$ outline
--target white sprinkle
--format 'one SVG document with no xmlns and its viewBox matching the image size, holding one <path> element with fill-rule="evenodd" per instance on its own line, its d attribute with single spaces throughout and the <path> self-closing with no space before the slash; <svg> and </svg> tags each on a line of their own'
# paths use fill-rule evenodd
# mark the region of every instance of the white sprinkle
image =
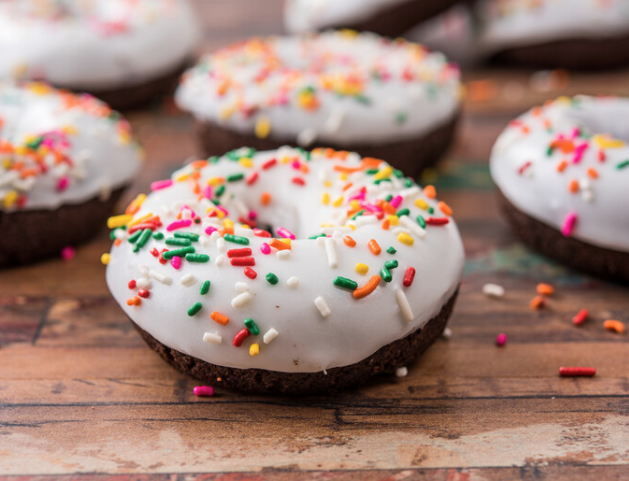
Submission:
<svg viewBox="0 0 629 481">
<path fill-rule="evenodd" d="M 225 239 L 221 237 L 216 240 L 217 248 L 217 252 L 221 254 L 225 253 L 227 249 L 226 247 L 226 243 Z"/>
<path fill-rule="evenodd" d="M 183 209 L 181 212 L 181 218 L 184 220 L 191 220 L 192 218 L 192 211 L 189 209 Z"/>
<path fill-rule="evenodd" d="M 329 174 L 328 169 L 324 168 L 321 168 L 318 172 L 318 177 L 319 181 L 323 183 L 329 179 Z"/>
<path fill-rule="evenodd" d="M 166 285 L 171 285 L 172 283 L 172 278 L 169 277 L 158 272 L 154 270 L 150 270 L 149 272 L 149 276 L 159 282 Z"/>
<path fill-rule="evenodd" d="M 214 230 L 210 236 L 210 240 L 215 242 L 219 239 L 223 239 L 222 238 L 219 232 Z"/>
<path fill-rule="evenodd" d="M 327 303 L 323 297 L 320 296 L 316 298 L 314 302 L 316 306 L 320 312 L 323 317 L 326 318 L 331 314 L 331 311 Z"/>
<path fill-rule="evenodd" d="M 326 237 L 318 237 L 316 240 L 317 245 L 320 246 L 325 246 Z"/>
<path fill-rule="evenodd" d="M 276 253 L 276 257 L 281 260 L 285 260 L 290 258 L 291 250 L 285 249 L 286 250 L 277 251 Z"/>
<path fill-rule="evenodd" d="M 408 371 L 407 367 L 400 367 L 396 369 L 396 373 L 395 374 L 397 378 L 405 377 L 408 375 Z"/>
<path fill-rule="evenodd" d="M 362 215 L 357 218 L 356 221 L 357 226 L 361 226 L 370 224 L 374 224 L 378 222 L 378 218 L 374 215 Z"/>
<path fill-rule="evenodd" d="M 245 228 L 241 227 L 236 227 L 234 230 L 234 235 L 240 236 L 241 237 L 252 238 L 254 235 L 252 229 Z"/>
<path fill-rule="evenodd" d="M 288 287 L 293 288 L 294 288 L 298 287 L 300 280 L 299 282 L 299 278 L 292 276 L 287 281 L 287 283 Z"/>
<path fill-rule="evenodd" d="M 409 229 L 401 227 L 397 227 L 391 231 L 396 236 L 397 236 L 401 233 L 403 233 L 409 235 L 412 233 Z"/>
<path fill-rule="evenodd" d="M 405 294 L 401 289 L 397 289 L 395 295 L 396 293 L 396 298 L 400 309 L 405 320 L 409 322 L 413 320 L 414 318 L 411 307 Z"/>
<path fill-rule="evenodd" d="M 278 336 L 279 334 L 277 330 L 273 328 L 271 328 L 264 334 L 263 339 L 264 344 L 268 344 Z"/>
<path fill-rule="evenodd" d="M 336 106 L 332 111 L 330 115 L 326 121 L 324 125 L 324 131 L 327 133 L 335 133 L 341 126 L 345 117 L 345 109 L 341 106 Z"/>
<path fill-rule="evenodd" d="M 416 222 L 410 219 L 407 215 L 404 215 L 399 218 L 400 223 L 410 230 L 414 235 L 421 239 L 425 237 L 426 233 L 425 229 L 424 229 Z"/>
<path fill-rule="evenodd" d="M 217 256 L 215 260 L 215 265 L 218 267 L 225 265 L 226 261 L 226 256 L 222 254 L 221 254 Z"/>
<path fill-rule="evenodd" d="M 253 298 L 251 294 L 248 292 L 244 292 L 232 299 L 231 303 L 232 307 L 237 308 L 243 307 L 249 303 Z"/>
<path fill-rule="evenodd" d="M 180 280 L 181 284 L 187 287 L 189 287 L 193 285 L 197 282 L 197 279 L 191 274 L 187 274 L 183 276 L 182 276 Z"/>
<path fill-rule="evenodd" d="M 409 197 L 413 197 L 420 193 L 420 190 L 418 186 L 415 185 L 411 187 L 403 190 L 398 193 L 401 197 L 405 199 Z"/>
<path fill-rule="evenodd" d="M 202 247 L 206 248 L 210 247 L 211 243 L 211 239 L 207 236 L 205 235 L 201 235 L 199 238 L 199 242 Z"/>
<path fill-rule="evenodd" d="M 485 296 L 499 298 L 503 297 L 505 293 L 505 289 L 501 286 L 496 284 L 488 283 L 483 286 L 482 291 Z"/>
<path fill-rule="evenodd" d="M 237 282 L 236 281 L 235 286 L 236 291 L 241 292 L 250 292 L 250 288 L 248 284 L 244 282 Z"/>
<path fill-rule="evenodd" d="M 203 336 L 203 341 L 207 343 L 216 344 L 221 344 L 222 342 L 222 337 L 217 333 L 215 333 L 205 332 Z"/>
<path fill-rule="evenodd" d="M 336 268 L 338 265 L 338 256 L 336 246 L 336 240 L 331 238 L 325 238 L 325 248 L 329 266 L 332 268 Z"/>
<path fill-rule="evenodd" d="M 582 198 L 587 202 L 592 202 L 594 199 L 594 195 L 592 191 L 590 190 L 584 190 L 582 193 Z M 117 230 L 116 233 L 120 231 L 118 230 Z"/>
<path fill-rule="evenodd" d="M 579 181 L 579 185 L 582 190 L 590 190 L 592 186 L 590 180 L 586 178 L 584 178 Z"/>
<path fill-rule="evenodd" d="M 145 277 L 140 277 L 136 282 L 136 286 L 141 289 L 150 289 L 152 288 L 152 284 L 149 279 Z"/>
<path fill-rule="evenodd" d="M 122 241 L 126 240 L 128 237 L 127 231 L 122 229 L 118 229 L 114 231 L 114 235 L 116 239 L 120 239 Z"/>
<path fill-rule="evenodd" d="M 298 145 L 302 147 L 308 147 L 314 143 L 317 137 L 317 133 L 315 129 L 311 128 L 306 128 L 299 133 L 296 140 Z"/>
<path fill-rule="evenodd" d="M 235 210 L 238 212 L 239 216 L 243 217 L 247 217 L 249 212 L 249 211 L 245 205 L 242 201 L 238 199 L 234 199 L 234 202 L 233 200 Z"/>
<path fill-rule="evenodd" d="M 452 331 L 450 328 L 446 327 L 443 332 L 442 335 L 442 337 L 446 339 L 450 339 L 452 335 Z"/>
</svg>

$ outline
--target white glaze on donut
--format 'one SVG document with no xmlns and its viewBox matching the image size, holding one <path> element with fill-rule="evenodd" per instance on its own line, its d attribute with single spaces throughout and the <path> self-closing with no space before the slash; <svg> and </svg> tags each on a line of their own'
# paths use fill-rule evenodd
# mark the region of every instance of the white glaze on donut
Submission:
<svg viewBox="0 0 629 481">
<path fill-rule="evenodd" d="M 111 190 L 130 183 L 139 169 L 142 152 L 136 142 L 132 140 L 130 125 L 103 103 L 88 95 L 76 95 L 55 90 L 44 84 L 35 83 L 20 87 L 6 84 L 0 86 L 0 210 L 33 209 L 54 209 L 63 204 L 76 204 L 98 196 L 106 198 Z"/>
<path fill-rule="evenodd" d="M 251 156 L 247 149 L 197 170 L 189 166 L 173 174 L 174 184 L 148 195 L 133 221 L 150 214 L 159 215 L 162 226 L 154 229 L 170 238 L 179 230 L 167 230 L 180 214 L 184 221 L 195 214 L 200 221 L 180 230 L 199 234 L 199 241 L 191 243 L 198 253 L 210 255 L 209 263 L 183 262 L 178 270 L 170 262 L 163 264 L 153 255 L 168 247 L 165 241 L 152 238 L 135 254 L 133 244 L 127 241 L 127 231 L 115 231 L 122 244 L 112 248 L 107 273 L 108 287 L 130 318 L 162 343 L 181 352 L 217 365 L 246 369 L 255 368 L 284 372 L 315 372 L 359 362 L 382 347 L 415 331 L 436 315 L 458 288 L 464 258 L 461 240 L 454 222 L 443 213 L 450 208 L 428 197 L 409 179 L 401 179 L 384 161 L 360 160 L 360 156 L 315 150 L 310 159 L 299 150 L 284 148 Z M 296 236 L 289 249 L 266 248 L 272 241 L 236 224 L 235 233 L 248 239 L 249 246 L 234 244 L 215 232 L 208 236 L 205 229 L 227 227 L 216 216 L 208 195 L 215 199 L 221 184 L 227 186 L 219 200 L 232 218 L 256 218 L 260 226 L 271 224 L 280 235 L 291 236 L 278 227 L 285 227 Z M 336 276 L 348 278 L 363 286 L 391 260 L 398 261 L 390 282 L 380 281 L 372 293 L 357 300 L 353 291 L 334 285 Z M 251 248 L 257 278 L 249 279 L 242 268 L 231 265 L 230 249 Z M 355 195 L 357 203 L 375 211 L 391 209 L 402 217 L 368 213 L 351 220 L 347 209 L 354 211 L 349 199 Z M 261 334 L 249 336 L 239 348 L 231 344 L 248 317 L 255 321 Z M 402 282 L 409 267 L 417 270 L 413 283 L 408 287 Z M 210 316 L 215 311 L 230 318 L 226 325 L 217 324 Z M 382 251 L 377 256 L 367 245 L 374 238 Z M 186 311 L 199 301 L 203 308 L 191 317 Z M 210 291 L 203 296 L 199 289 L 205 280 L 211 281 Z M 221 183 L 216 179 L 226 179 L 244 173 L 244 179 Z M 429 223 L 424 230 L 415 218 L 421 214 Z M 260 205 L 264 192 L 272 193 L 268 205 Z M 357 273 L 357 263 L 366 263 L 369 272 Z M 308 236 L 324 231 L 330 236 L 311 240 Z M 336 171 L 345 168 L 363 168 L 349 174 Z M 345 244 L 344 235 L 352 236 L 356 246 Z M 375 202 L 392 194 L 391 204 Z M 279 280 L 274 285 L 266 278 L 270 272 Z M 439 218 L 448 223 L 434 226 L 430 220 Z M 190 176 L 198 176 L 199 195 Z M 397 223 L 384 230 L 382 221 Z M 205 189 L 209 182 L 213 184 L 212 194 Z M 138 291 L 141 286 L 151 292 L 147 295 Z M 412 246 L 401 242 L 398 238 L 412 241 Z M 132 279 L 136 284 L 131 290 L 128 285 Z"/>
<path fill-rule="evenodd" d="M 561 98 L 545 106 L 531 110 L 511 123 L 498 139 L 491 154 L 491 175 L 501 191 L 512 204 L 526 214 L 559 230 L 563 230 L 570 215 L 576 215 L 576 224 L 569 234 L 578 239 L 594 245 L 629 253 L 629 217 L 627 209 L 629 205 L 629 165 L 624 165 L 629 158 L 629 146 L 622 139 L 629 139 L 629 100 L 617 98 L 598 98 L 582 96 L 573 99 Z"/>
<path fill-rule="evenodd" d="M 170 73 L 193 54 L 199 35 L 199 27 L 188 4 L 183 0 L 14 0 L 0 2 L 0 78 L 9 79 L 13 78 L 43 80 L 64 88 L 107 90 L 137 85 Z"/>
<path fill-rule="evenodd" d="M 449 122 L 458 112 L 460 91 L 459 71 L 440 54 L 427 52 L 422 46 L 402 41 L 392 43 L 374 34 L 357 34 L 349 32 L 330 32 L 306 37 L 275 37 L 252 40 L 229 47 L 206 57 L 184 76 L 176 95 L 177 104 L 202 121 L 216 122 L 238 132 L 306 146 L 315 141 L 340 145 L 387 143 L 416 138 Z"/>
</svg>

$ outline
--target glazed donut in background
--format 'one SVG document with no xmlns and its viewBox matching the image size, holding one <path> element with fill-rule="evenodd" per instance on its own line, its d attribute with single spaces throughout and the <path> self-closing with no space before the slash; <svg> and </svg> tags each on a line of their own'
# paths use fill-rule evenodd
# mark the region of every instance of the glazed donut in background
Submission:
<svg viewBox="0 0 629 481">
<path fill-rule="evenodd" d="M 622 139 L 629 139 L 629 124 L 622 119 L 629 119 L 629 99 L 581 96 L 573 98 L 561 98 L 542 107 L 535 108 L 512 122 L 497 140 L 491 155 L 491 174 L 499 189 L 502 206 L 507 218 L 519 237 L 540 252 L 574 268 L 614 281 L 629 282 L 629 145 Z"/>
<path fill-rule="evenodd" d="M 0 2 L 0 79 L 43 80 L 58 87 L 77 91 L 87 91 L 118 109 L 140 105 L 174 88 L 181 73 L 192 61 L 200 30 L 190 6 L 183 0 L 14 0 Z"/>
<path fill-rule="evenodd" d="M 438 53 L 430 53 L 422 46 L 401 40 L 391 41 L 373 34 L 341 31 L 304 36 L 256 38 L 230 46 L 206 57 L 185 74 L 176 93 L 176 102 L 183 109 L 191 112 L 198 121 L 201 140 L 208 155 L 218 155 L 245 144 L 260 150 L 270 150 L 288 144 L 304 147 L 330 146 L 335 149 L 355 151 L 365 156 L 384 158 L 414 177 L 424 168 L 434 164 L 451 144 L 459 114 L 461 87 L 459 69 Z"/>
<path fill-rule="evenodd" d="M 113 295 L 150 346 L 175 367 L 205 381 L 251 392 L 312 393 L 343 389 L 408 365 L 441 334 L 450 315 L 461 277 L 464 258 L 461 240 L 449 206 L 436 200 L 434 187 L 422 188 L 383 161 L 328 149 L 305 150 L 283 147 L 276 151 L 259 152 L 244 147 L 217 158 L 194 162 L 173 174 L 172 179 L 157 181 L 135 214 L 110 218 L 116 243 L 102 259 L 107 265 L 107 283 Z"/>
<path fill-rule="evenodd" d="M 0 266 L 30 263 L 46 257 L 59 255 L 62 249 L 86 241 L 102 229 L 102 224 L 109 215 L 122 192 L 132 181 L 139 168 L 142 152 L 131 136 L 130 125 L 104 103 L 86 94 L 78 95 L 56 90 L 43 83 L 33 83 L 19 87 L 7 84 L 0 85 L 0 232 Z"/>
<path fill-rule="evenodd" d="M 285 0 L 284 17 L 286 30 L 290 33 L 303 33 L 338 28 L 347 28 L 362 31 L 368 31 L 386 36 L 395 37 L 416 25 L 438 14 L 454 4 L 459 0 L 309 0 Z"/>
</svg>

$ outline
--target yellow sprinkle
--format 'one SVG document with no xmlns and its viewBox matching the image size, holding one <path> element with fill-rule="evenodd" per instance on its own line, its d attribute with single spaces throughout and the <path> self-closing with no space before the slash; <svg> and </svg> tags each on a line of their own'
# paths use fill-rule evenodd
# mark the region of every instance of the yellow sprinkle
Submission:
<svg viewBox="0 0 629 481">
<path fill-rule="evenodd" d="M 342 205 L 344 198 L 343 200 L 343 196 L 339 196 L 336 200 L 333 201 L 333 206 L 336 207 L 340 207 Z"/>
<path fill-rule="evenodd" d="M 78 133 L 78 129 L 75 126 L 71 125 L 64 125 L 62 129 L 63 132 L 69 135 L 75 135 Z"/>
<path fill-rule="evenodd" d="M 625 146 L 624 142 L 620 140 L 611 138 L 607 136 L 603 135 L 595 135 L 592 140 L 597 144 L 600 149 L 606 149 L 621 148 Z"/>
<path fill-rule="evenodd" d="M 243 157 L 239 159 L 240 166 L 241 165 L 246 168 L 252 168 L 253 166 L 253 162 L 251 158 L 245 157 Z"/>
<path fill-rule="evenodd" d="M 270 120 L 266 117 L 262 117 L 257 120 L 255 127 L 255 133 L 256 137 L 260 139 L 264 139 L 268 137 L 270 133 L 271 129 L 271 124 Z"/>
<path fill-rule="evenodd" d="M 341 35 L 351 39 L 352 38 L 354 38 L 358 36 L 358 32 L 356 30 L 350 29 L 344 28 L 346 29 L 341 29 L 339 32 Z"/>
<path fill-rule="evenodd" d="M 363 263 L 357 263 L 356 267 L 355 268 L 356 272 L 362 275 L 366 275 L 369 270 L 369 266 Z"/>
<path fill-rule="evenodd" d="M 18 155 L 25 155 L 28 151 L 29 150 L 28 147 L 24 146 L 19 146 L 15 148 L 15 153 Z"/>
<path fill-rule="evenodd" d="M 399 219 L 397 215 L 388 215 L 387 217 L 388 221 L 389 219 L 390 225 L 396 226 L 399 225 Z"/>
<path fill-rule="evenodd" d="M 174 179 L 177 182 L 181 182 L 185 181 L 189 178 L 189 174 L 183 174 Z"/>
<path fill-rule="evenodd" d="M 148 219 L 152 217 L 154 215 L 151 213 L 149 213 L 131 222 L 128 222 L 127 228 L 128 227 L 132 227 L 135 225 L 139 224 Z"/>
<path fill-rule="evenodd" d="M 326 180 L 324 183 L 324 186 L 328 188 L 332 186 L 332 182 L 330 180 Z"/>
<path fill-rule="evenodd" d="M 330 198 L 330 197 L 329 193 L 325 192 L 323 192 L 321 198 L 321 199 L 322 204 L 326 205 L 329 204 Z"/>
<path fill-rule="evenodd" d="M 342 181 L 346 181 L 348 177 L 348 176 L 347 172 L 342 172 L 341 174 L 340 172 L 339 179 Z"/>
<path fill-rule="evenodd" d="M 280 161 L 282 164 L 286 164 L 290 162 L 290 158 L 287 156 L 285 156 L 281 158 Z"/>
<path fill-rule="evenodd" d="M 108 218 L 107 223 L 107 228 L 112 229 L 126 225 L 133 220 L 133 215 L 119 215 L 117 216 L 113 216 Z"/>
<path fill-rule="evenodd" d="M 428 203 L 422 199 L 420 198 L 419 198 L 414 201 L 415 205 L 419 208 L 427 211 L 429 207 Z"/>
<path fill-rule="evenodd" d="M 360 209 L 360 204 L 358 200 L 352 200 L 350 203 L 350 207 L 352 210 L 356 210 Z"/>
<path fill-rule="evenodd" d="M 292 247 L 291 243 L 292 241 L 292 239 L 288 238 L 282 238 L 281 241 L 286 244 L 290 247 Z"/>
<path fill-rule="evenodd" d="M 44 83 L 40 82 L 35 82 L 28 85 L 29 90 L 35 94 L 38 95 L 46 95 L 51 91 L 51 87 L 48 85 Z"/>
<path fill-rule="evenodd" d="M 249 349 L 249 353 L 251 356 L 255 356 L 259 354 L 259 344 L 255 343 L 251 345 Z"/>
<path fill-rule="evenodd" d="M 109 253 L 103 253 L 100 259 L 102 264 L 104 265 L 108 265 L 111 257 Z"/>
<path fill-rule="evenodd" d="M 9 170 L 11 167 L 13 162 L 12 161 L 10 158 L 7 158 L 2 160 L 2 166 L 5 170 Z"/>
<path fill-rule="evenodd" d="M 220 120 L 226 120 L 233 115 L 236 109 L 233 105 L 224 109 L 220 111 L 219 116 Z"/>
<path fill-rule="evenodd" d="M 146 199 L 146 194 L 140 194 L 130 203 L 129 208 L 130 210 L 135 211 L 143 204 Z"/>
<path fill-rule="evenodd" d="M 17 200 L 18 196 L 17 192 L 12 190 L 7 193 L 3 200 L 3 207 L 8 208 L 12 207 Z"/>
<path fill-rule="evenodd" d="M 231 219 L 227 218 L 223 220 L 223 227 L 229 229 L 233 229 L 234 227 L 234 223 Z"/>
<path fill-rule="evenodd" d="M 388 178 L 392 175 L 394 169 L 390 166 L 386 166 L 377 173 L 374 176 L 374 181 L 380 180 Z"/>
<path fill-rule="evenodd" d="M 207 180 L 208 184 L 214 187 L 222 183 L 223 182 L 223 178 L 219 177 L 213 177 Z"/>
<path fill-rule="evenodd" d="M 414 239 L 410 236 L 407 234 L 402 232 L 398 235 L 397 240 L 404 244 L 409 246 L 413 246 L 414 244 Z"/>
</svg>

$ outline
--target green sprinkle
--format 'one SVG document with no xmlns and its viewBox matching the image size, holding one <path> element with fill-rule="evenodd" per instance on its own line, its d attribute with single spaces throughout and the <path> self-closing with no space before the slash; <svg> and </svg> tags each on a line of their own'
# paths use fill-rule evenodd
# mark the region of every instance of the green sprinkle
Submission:
<svg viewBox="0 0 629 481">
<path fill-rule="evenodd" d="M 420 215 L 418 215 L 416 219 L 419 225 L 423 228 L 425 228 L 426 227 L 426 223 L 424 217 Z"/>
<path fill-rule="evenodd" d="M 224 194 L 225 190 L 225 184 L 221 185 L 217 188 L 215 193 L 216 195 L 216 197 L 220 197 Z"/>
<path fill-rule="evenodd" d="M 162 256 L 164 257 L 162 258 L 169 260 L 176 256 L 180 257 L 185 258 L 186 255 L 190 253 L 195 253 L 195 249 L 193 246 L 189 246 L 181 249 L 172 250 L 164 252 Z"/>
<path fill-rule="evenodd" d="M 159 232 L 154 232 L 152 236 L 154 240 L 161 240 L 165 237 L 163 233 Z"/>
<path fill-rule="evenodd" d="M 390 194 L 386 196 L 385 200 L 386 202 L 390 202 L 393 198 L 393 195 Z"/>
<path fill-rule="evenodd" d="M 625 168 L 629 166 L 629 160 L 624 160 L 626 161 L 621 162 L 616 166 L 617 170 L 620 170 Z"/>
<path fill-rule="evenodd" d="M 184 239 L 188 239 L 192 241 L 193 242 L 197 242 L 199 239 L 199 235 L 194 233 L 179 231 L 178 231 L 174 233 L 174 237 Z"/>
<path fill-rule="evenodd" d="M 339 287 L 354 291 L 358 288 L 358 284 L 354 281 L 350 279 L 339 276 L 338 275 L 333 282 L 337 287 Z"/>
<path fill-rule="evenodd" d="M 398 266 L 399 265 L 397 260 L 393 259 L 386 262 L 385 263 L 385 268 L 389 269 L 389 270 L 397 268 Z"/>
<path fill-rule="evenodd" d="M 196 302 L 193 306 L 188 309 L 187 314 L 191 317 L 196 315 L 202 308 L 203 307 L 201 303 L 200 302 Z"/>
<path fill-rule="evenodd" d="M 143 232 L 142 230 L 138 230 L 128 238 L 128 240 L 130 243 L 134 243 L 139 239 Z"/>
<path fill-rule="evenodd" d="M 428 211 L 429 214 L 434 214 L 434 209 L 433 207 L 429 207 L 427 211 Z"/>
<path fill-rule="evenodd" d="M 144 229 L 141 233 L 141 235 L 137 242 L 136 246 L 134 247 L 133 251 L 137 253 L 142 248 L 147 244 L 151 237 L 152 233 L 153 232 L 149 229 Z"/>
<path fill-rule="evenodd" d="M 229 182 L 236 182 L 244 179 L 244 174 L 242 173 L 236 173 L 238 174 L 233 174 L 228 176 L 226 179 Z"/>
<path fill-rule="evenodd" d="M 207 280 L 203 282 L 200 288 L 200 295 L 205 295 L 209 292 L 211 284 L 212 283 L 208 280 Z"/>
<path fill-rule="evenodd" d="M 260 334 L 260 330 L 256 323 L 255 323 L 253 319 L 249 318 L 248 318 L 244 320 L 244 324 L 250 333 L 250 334 L 255 336 Z"/>
<path fill-rule="evenodd" d="M 388 283 L 392 281 L 392 275 L 386 266 L 381 269 L 380 274 L 383 280 Z"/>
<path fill-rule="evenodd" d="M 167 238 L 165 241 L 166 245 L 173 246 L 186 247 L 191 245 L 191 239 L 177 238 L 172 237 L 174 238 Z"/>
<path fill-rule="evenodd" d="M 369 105 L 371 104 L 371 100 L 367 97 L 363 95 L 356 95 L 355 98 L 358 102 L 364 105 Z"/>
<path fill-rule="evenodd" d="M 249 245 L 250 243 L 249 239 L 245 237 L 237 236 L 230 234 L 225 234 L 223 238 L 227 241 L 230 242 L 242 245 Z"/>
<path fill-rule="evenodd" d="M 387 249 L 387 253 L 391 254 L 392 255 L 396 254 L 397 252 L 397 250 L 393 247 L 392 246 Z"/>
<path fill-rule="evenodd" d="M 395 120 L 397 124 L 403 124 L 407 121 L 408 117 L 408 113 L 406 112 L 399 112 L 398 114 L 397 112 L 396 118 Z"/>
<path fill-rule="evenodd" d="M 546 154 L 547 156 L 551 156 L 553 154 L 554 148 L 552 145 L 548 147 Z"/>
<path fill-rule="evenodd" d="M 414 185 L 414 181 L 410 178 L 406 178 L 405 180 L 404 178 L 404 183 L 405 187 L 409 188 L 413 186 Z"/>
<path fill-rule="evenodd" d="M 391 182 L 391 179 L 387 178 L 383 179 L 379 179 L 375 181 L 374 180 L 374 184 L 378 185 L 383 182 Z"/>
<path fill-rule="evenodd" d="M 395 169 L 393 172 L 393 175 L 397 178 L 399 179 L 404 177 L 404 173 L 400 170 L 399 169 Z"/>
<path fill-rule="evenodd" d="M 407 217 L 410 213 L 410 211 L 408 208 L 404 208 L 404 209 L 399 210 L 396 214 L 397 217 L 401 217 L 406 215 Z"/>
<path fill-rule="evenodd" d="M 217 156 L 212 156 L 207 159 L 209 163 L 215 164 L 219 162 L 220 160 L 221 159 Z"/>
<path fill-rule="evenodd" d="M 367 169 L 365 172 L 365 174 L 370 175 L 374 175 L 379 172 L 379 169 L 375 168 L 371 169 Z"/>
<path fill-rule="evenodd" d="M 365 211 L 365 209 L 363 209 L 356 213 L 351 219 L 354 220 L 359 217 L 363 215 Z"/>
<path fill-rule="evenodd" d="M 193 253 L 189 254 L 186 254 L 185 258 L 187 262 L 206 263 L 210 261 L 210 256 L 205 254 L 200 254 Z"/>
<path fill-rule="evenodd" d="M 326 234 L 320 233 L 322 234 L 320 234 L 309 236 L 309 239 L 313 240 L 321 237 L 326 237 Z"/>
<path fill-rule="evenodd" d="M 217 199 L 211 199 L 211 201 L 213 204 L 217 206 L 220 205 L 220 201 Z"/>
<path fill-rule="evenodd" d="M 279 281 L 278 277 L 274 274 L 272 273 L 268 273 L 266 276 L 266 280 L 272 285 L 276 285 Z"/>
</svg>

